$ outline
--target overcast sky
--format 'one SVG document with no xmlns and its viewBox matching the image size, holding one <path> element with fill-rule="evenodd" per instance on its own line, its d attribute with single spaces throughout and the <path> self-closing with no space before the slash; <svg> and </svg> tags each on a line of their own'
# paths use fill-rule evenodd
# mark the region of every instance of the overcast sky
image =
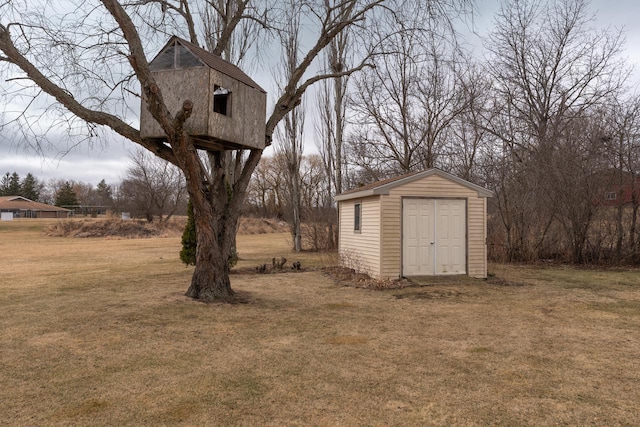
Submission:
<svg viewBox="0 0 640 427">
<path fill-rule="evenodd" d="M 86 182 L 95 185 L 103 178 L 110 184 L 116 184 L 121 181 L 128 164 L 128 151 L 135 149 L 136 145 L 118 137 L 109 138 L 96 146 L 81 145 L 71 150 L 50 148 L 40 155 L 31 150 L 12 144 L 0 134 L 0 174 L 16 172 L 22 177 L 30 172 L 41 180 L 47 181 L 51 179 L 67 179 Z M 626 34 L 626 56 L 637 69 L 640 62 L 640 26 L 637 22 L 640 11 L 640 0 L 591 0 L 592 9 L 597 15 L 597 25 L 603 27 L 608 26 L 623 28 Z M 498 10 L 499 0 L 476 0 L 477 13 L 474 19 L 476 31 L 483 36 L 493 23 L 493 14 Z M 269 87 L 260 76 L 252 76 L 265 88 Z M 633 77 L 634 81 L 640 82 L 640 72 L 636 71 Z M 468 42 L 473 45 L 479 45 L 479 41 L 473 38 Z M 313 145 L 313 138 L 308 135 L 309 144 Z M 313 151 L 315 147 L 309 147 Z"/>
</svg>

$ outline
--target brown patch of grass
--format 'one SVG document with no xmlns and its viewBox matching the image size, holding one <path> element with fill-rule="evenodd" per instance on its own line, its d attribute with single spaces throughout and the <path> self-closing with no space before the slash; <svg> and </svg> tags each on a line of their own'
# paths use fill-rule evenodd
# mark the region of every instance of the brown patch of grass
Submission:
<svg viewBox="0 0 640 427">
<path fill-rule="evenodd" d="M 45 220 L 43 232 L 46 236 L 55 237 L 98 238 L 138 238 L 161 237 L 180 237 L 186 224 L 186 217 L 174 216 L 168 220 L 149 222 L 145 220 L 124 220 L 114 217 L 86 218 L 59 220 Z M 274 219 L 254 218 L 240 218 L 238 229 L 238 234 L 256 234 L 283 233 L 288 230 L 286 223 Z M 34 221 L 30 225 L 43 224 L 39 221 Z"/>
<path fill-rule="evenodd" d="M 285 233 L 289 231 L 287 223 L 283 221 L 271 218 L 264 218 L 242 217 L 239 222 L 238 233 L 243 235 L 250 234 L 260 234 L 281 233 Z"/>
<path fill-rule="evenodd" d="M 368 342 L 368 340 L 366 337 L 357 335 L 342 335 L 340 336 L 330 337 L 325 340 L 326 343 L 336 345 L 351 345 L 364 344 Z"/>
<path fill-rule="evenodd" d="M 17 221 L 0 225 L 0 418 L 7 425 L 573 425 L 634 425 L 638 420 L 640 340 L 640 286 L 637 270 L 600 271 L 491 265 L 494 278 L 527 286 L 492 285 L 491 280 L 452 280 L 377 292 L 336 284 L 319 271 L 276 275 L 235 274 L 231 286 L 249 299 L 247 304 L 201 304 L 183 296 L 193 269 L 184 267 L 178 259 L 179 237 L 117 240 L 43 237 L 39 229 Z M 239 236 L 240 262 L 252 267 L 279 254 L 293 260 L 286 234 Z M 301 254 L 303 265 L 323 267 L 323 254 Z"/>
<path fill-rule="evenodd" d="M 162 237 L 174 237 L 181 236 L 186 224 L 186 218 L 174 218 L 164 221 L 159 221 L 149 222 L 145 220 L 124 220 L 111 217 L 110 218 L 66 220 L 62 220 L 46 225 L 43 230 L 44 235 L 52 237 L 98 238 L 139 238 Z"/>
</svg>

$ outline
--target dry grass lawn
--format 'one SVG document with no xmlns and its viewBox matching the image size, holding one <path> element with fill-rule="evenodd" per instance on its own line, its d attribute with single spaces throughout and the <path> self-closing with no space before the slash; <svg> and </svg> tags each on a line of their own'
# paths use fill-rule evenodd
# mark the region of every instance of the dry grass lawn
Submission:
<svg viewBox="0 0 640 427">
<path fill-rule="evenodd" d="M 203 304 L 183 298 L 191 271 L 178 262 L 179 238 L 124 240 L 55 238 L 41 236 L 42 222 L 17 221 L 0 223 L 0 419 L 4 425 L 399 425 L 482 425 L 637 425 L 640 419 L 640 271 L 593 271 L 564 268 L 492 266 L 495 277 L 486 282 L 467 279 L 439 280 L 424 286 L 378 291 L 339 286 L 318 271 L 271 275 L 233 274 L 232 287 L 249 295 L 249 303 L 233 305 Z M 286 234 L 239 236 L 240 267 L 256 266 L 278 256 L 302 260 L 303 266 L 319 266 L 333 262 L 332 257 L 306 253 L 298 258 L 289 253 Z"/>
</svg>

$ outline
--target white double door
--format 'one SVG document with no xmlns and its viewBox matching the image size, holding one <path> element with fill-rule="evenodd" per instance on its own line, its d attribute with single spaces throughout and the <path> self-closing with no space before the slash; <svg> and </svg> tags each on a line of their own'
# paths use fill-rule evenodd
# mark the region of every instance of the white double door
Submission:
<svg viewBox="0 0 640 427">
<path fill-rule="evenodd" d="M 466 205 L 465 200 L 457 199 L 434 199 L 404 198 L 403 203 L 403 255 L 403 276 L 466 274 Z"/>
</svg>

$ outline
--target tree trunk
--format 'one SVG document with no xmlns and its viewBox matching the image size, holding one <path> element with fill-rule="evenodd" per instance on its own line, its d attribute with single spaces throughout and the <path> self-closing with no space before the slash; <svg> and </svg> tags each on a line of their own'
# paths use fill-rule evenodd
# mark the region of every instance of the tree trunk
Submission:
<svg viewBox="0 0 640 427">
<path fill-rule="evenodd" d="M 342 176 L 343 160 L 342 156 L 343 148 L 343 131 L 344 127 L 343 114 L 343 106 L 344 90 L 341 77 L 334 79 L 335 85 L 335 90 L 334 107 L 336 123 L 335 136 L 335 147 L 334 151 L 335 161 L 335 186 L 336 194 L 341 194 L 343 189 Z M 327 178 L 331 181 L 331 175 Z"/>
<path fill-rule="evenodd" d="M 238 206 L 244 198 L 243 186 L 236 187 L 236 191 L 229 190 L 222 179 L 217 185 L 213 185 L 204 198 L 202 193 L 197 197 L 190 191 L 197 237 L 196 262 L 190 286 L 186 293 L 189 297 L 203 301 L 218 301 L 229 302 L 233 300 L 234 292 L 231 287 L 229 276 L 230 268 L 229 261 L 236 243 L 236 235 L 239 217 L 239 210 Z"/>
<path fill-rule="evenodd" d="M 237 222 L 230 219 L 218 219 L 213 216 L 197 210 L 194 205 L 194 216 L 196 224 L 197 241 L 196 264 L 190 286 L 186 293 L 188 297 L 204 301 L 231 301 L 234 295 L 229 278 L 229 257 L 234 240 L 227 237 L 231 234 L 230 228 L 235 231 Z M 219 229 L 218 233 L 215 232 L 214 225 Z"/>
<path fill-rule="evenodd" d="M 229 259 L 236 242 L 236 234 L 241 207 L 250 177 L 261 156 L 262 150 L 252 150 L 240 174 L 235 177 L 235 183 L 229 182 L 226 177 L 223 153 L 212 153 L 211 180 L 203 180 L 207 175 L 188 135 L 181 134 L 172 145 L 182 161 L 181 168 L 185 173 L 187 190 L 192 203 L 197 238 L 196 263 L 190 286 L 185 294 L 189 297 L 207 302 L 212 301 L 231 302 L 234 296 L 229 277 Z"/>
<path fill-rule="evenodd" d="M 638 258 L 638 246 L 636 240 L 636 231 L 637 227 L 638 211 L 640 206 L 635 199 L 635 195 L 633 198 L 632 215 L 629 233 L 629 247 L 634 263 Z"/>
<path fill-rule="evenodd" d="M 620 202 L 617 207 L 616 214 L 616 234 L 615 257 L 615 263 L 622 263 L 623 253 L 623 242 L 624 234 L 623 221 L 623 217 L 624 203 Z M 620 199 L 618 200 L 622 201 L 622 194 L 620 194 Z"/>
<path fill-rule="evenodd" d="M 300 207 L 301 203 L 300 188 L 299 163 L 295 170 L 291 171 L 294 178 L 292 183 L 292 227 L 293 249 L 296 252 L 301 252 L 302 248 L 301 239 L 301 222 Z"/>
</svg>

